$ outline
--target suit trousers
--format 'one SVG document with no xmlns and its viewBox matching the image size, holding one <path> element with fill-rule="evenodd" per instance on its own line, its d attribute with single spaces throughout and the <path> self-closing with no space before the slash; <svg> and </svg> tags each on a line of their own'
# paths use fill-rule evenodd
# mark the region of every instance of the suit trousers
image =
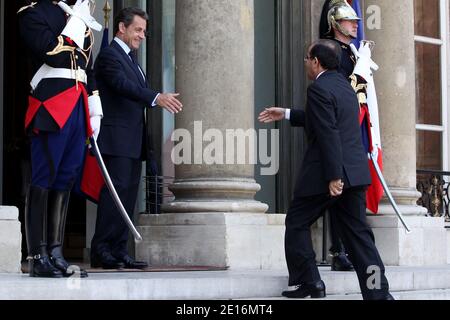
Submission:
<svg viewBox="0 0 450 320">
<path fill-rule="evenodd" d="M 91 245 L 91 256 L 98 255 L 107 252 L 118 258 L 121 258 L 128 254 L 127 245 L 129 231 L 127 226 L 115 204 L 106 186 L 101 191 L 97 212 L 97 216 L 95 232 Z M 133 218 L 141 175 L 142 163 L 141 159 L 135 159 L 120 157 L 109 156 L 105 155 L 104 160 L 112 181 L 121 200 L 132 222 Z"/>
<path fill-rule="evenodd" d="M 385 275 L 385 267 L 375 245 L 375 239 L 372 231 L 366 222 L 365 187 L 347 188 L 340 197 L 334 198 L 326 194 L 303 198 L 298 197 L 294 198 L 286 218 L 285 252 L 289 273 L 289 285 L 291 286 L 320 281 L 321 277 L 316 262 L 316 256 L 313 248 L 310 228 L 318 220 L 325 210 L 329 210 L 337 225 L 337 229 L 357 274 L 363 298 L 367 300 L 374 300 L 384 298 L 389 291 L 389 285 Z"/>
</svg>

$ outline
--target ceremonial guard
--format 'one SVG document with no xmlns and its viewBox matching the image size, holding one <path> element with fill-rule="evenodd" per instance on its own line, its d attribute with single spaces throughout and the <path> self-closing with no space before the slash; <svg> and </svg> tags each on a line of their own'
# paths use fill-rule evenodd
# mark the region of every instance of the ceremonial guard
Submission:
<svg viewBox="0 0 450 320">
<path fill-rule="evenodd" d="M 373 75 L 373 70 L 377 71 L 379 67 L 372 59 L 372 50 L 375 43 L 373 42 L 364 40 L 364 32 L 359 16 L 346 0 L 327 0 L 324 5 L 320 26 L 320 36 L 324 39 L 331 39 L 338 42 L 341 47 L 342 51 L 340 66 L 338 71 L 350 82 L 356 93 L 360 104 L 360 124 L 363 143 L 365 149 L 370 156 L 369 166 L 371 171 L 372 183 L 367 192 L 367 209 L 376 214 L 378 211 L 379 204 L 384 193 L 382 183 L 383 177 L 379 177 L 383 168 L 381 141 L 378 106 L 377 97 Z M 375 163 L 380 171 L 380 174 L 376 172 Z M 360 48 L 355 47 L 356 43 Z M 403 218 L 399 216 L 403 223 Z"/>
<path fill-rule="evenodd" d="M 358 27 L 359 29 L 358 23 L 361 19 L 354 10 L 345 0 L 327 0 L 324 5 L 320 25 L 320 38 L 325 39 L 330 39 L 338 42 L 342 50 L 342 54 L 338 71 L 347 79 L 348 79 L 353 75 L 357 59 L 350 45 L 357 37 Z"/>
<path fill-rule="evenodd" d="M 30 276 L 55 278 L 68 277 L 74 274 L 63 255 L 63 240 L 70 193 L 81 171 L 86 150 L 87 137 L 98 136 L 103 113 L 92 70 L 92 50 L 94 43 L 93 30 L 100 31 L 101 27 L 91 15 L 94 5 L 93 0 L 66 0 L 62 1 L 38 0 L 19 10 L 20 32 L 31 56 L 34 76 L 31 82 L 31 89 L 25 123 L 25 127 L 31 139 L 32 179 L 27 195 L 25 214 L 25 222 Z M 87 273 L 82 269 L 79 276 L 86 277 Z"/>
</svg>

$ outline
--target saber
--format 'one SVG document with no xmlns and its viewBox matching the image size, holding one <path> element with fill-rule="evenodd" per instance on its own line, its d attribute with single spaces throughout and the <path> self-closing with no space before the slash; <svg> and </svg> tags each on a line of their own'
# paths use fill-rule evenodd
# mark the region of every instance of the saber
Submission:
<svg viewBox="0 0 450 320">
<path fill-rule="evenodd" d="M 370 153 L 370 158 L 373 164 L 376 171 L 378 177 L 382 185 L 386 195 L 388 198 L 396 214 L 406 230 L 407 234 L 409 234 L 412 232 L 410 228 L 404 219 L 404 218 L 390 191 L 378 164 L 372 153 Z"/>
<path fill-rule="evenodd" d="M 113 184 L 102 157 L 97 143 L 94 137 L 90 137 L 89 140 L 94 152 L 94 154 L 97 160 L 99 165 L 106 184 L 115 204 L 117 207 L 121 215 L 134 237 L 137 242 L 141 242 L 143 239 L 135 227 L 128 215 L 126 210 L 123 205 L 122 201 L 121 201 Z"/>
</svg>

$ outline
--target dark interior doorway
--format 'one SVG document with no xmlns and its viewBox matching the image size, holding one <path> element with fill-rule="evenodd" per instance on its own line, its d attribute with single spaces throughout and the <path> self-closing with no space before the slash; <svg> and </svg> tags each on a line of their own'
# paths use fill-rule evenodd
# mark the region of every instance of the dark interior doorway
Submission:
<svg viewBox="0 0 450 320">
<path fill-rule="evenodd" d="M 4 137 L 3 150 L 3 204 L 19 208 L 23 239 L 22 248 L 23 257 L 25 260 L 27 254 L 24 224 L 24 212 L 26 191 L 30 180 L 31 172 L 29 145 L 29 140 L 24 131 L 24 123 L 29 91 L 29 82 L 32 77 L 29 66 L 28 52 L 21 42 L 18 25 L 17 10 L 30 2 L 24 0 L 5 1 L 4 10 L 1 14 L 4 21 L 4 43 L 2 47 L 4 59 L 4 69 L 2 70 L 4 82 L 2 90 L 3 102 L 3 133 Z M 79 261 L 83 259 L 83 251 L 85 247 L 86 219 L 86 201 L 76 195 L 72 195 L 67 221 L 64 248 L 66 258 L 72 261 Z"/>
</svg>

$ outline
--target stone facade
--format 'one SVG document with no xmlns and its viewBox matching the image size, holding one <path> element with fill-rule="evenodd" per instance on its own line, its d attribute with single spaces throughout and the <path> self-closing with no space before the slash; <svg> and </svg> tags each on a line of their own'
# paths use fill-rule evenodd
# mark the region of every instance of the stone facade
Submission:
<svg viewBox="0 0 450 320">
<path fill-rule="evenodd" d="M 412 1 L 364 0 L 364 10 L 374 4 L 382 11 L 381 27 L 367 30 L 367 38 L 377 43 L 373 58 L 382 67 L 375 75 L 379 104 L 386 179 L 399 206 L 413 232 L 408 235 L 399 222 L 387 199 L 383 199 L 378 216 L 369 216 L 369 222 L 375 233 L 379 250 L 387 265 L 406 266 L 442 265 L 447 263 L 447 237 L 443 219 L 425 217 L 426 209 L 415 205 L 420 195 L 416 189 L 415 73 L 414 24 L 414 6 Z M 230 195 L 229 188 L 224 188 L 224 177 L 241 180 L 243 189 L 247 190 L 247 201 L 251 201 L 253 208 L 262 208 L 261 204 L 254 203 L 248 191 L 253 181 L 241 179 L 253 176 L 251 167 L 178 166 L 176 171 L 177 181 L 173 189 L 177 199 L 166 207 L 167 215 L 160 217 L 141 217 L 140 228 L 146 239 L 144 243 L 138 246 L 138 257 L 159 264 L 175 264 L 227 266 L 233 268 L 280 268 L 283 250 L 284 216 L 257 217 L 254 210 L 243 211 L 245 201 L 237 201 L 233 211 L 223 194 Z M 252 1 L 236 0 L 217 2 L 214 6 L 206 5 L 207 1 L 185 1 L 177 2 L 177 90 L 183 91 L 189 113 L 185 112 L 177 117 L 177 128 L 184 128 L 192 131 L 192 123 L 201 117 L 209 127 L 226 128 L 253 128 L 254 107 L 251 102 L 253 94 L 252 67 Z M 311 26 L 317 26 L 323 1 L 314 1 L 311 6 Z M 313 237 L 319 260 L 321 259 L 322 231 L 320 222 L 314 229 Z M 261 232 L 267 232 L 275 241 L 261 253 Z M 221 88 L 238 99 L 231 105 Z M 316 27 L 311 27 L 312 39 L 316 36 Z M 260 262 L 270 256 L 274 258 L 272 262 Z M 230 114 L 240 114 L 239 118 L 229 118 Z M 277 221 L 276 227 L 268 221 Z M 200 185 L 209 184 L 206 188 Z"/>
<path fill-rule="evenodd" d="M 176 181 L 172 187 L 177 199 L 164 207 L 165 214 L 157 216 L 141 216 L 138 224 L 145 241 L 136 245 L 136 257 L 147 261 L 152 265 L 216 266 L 237 269 L 285 269 L 284 252 L 284 215 L 265 214 L 268 206 L 253 199 L 260 188 L 254 178 L 254 165 L 205 165 L 193 163 L 176 166 Z M 379 101 L 385 177 L 400 208 L 413 232 L 407 235 L 396 217 L 387 199 L 383 199 L 379 216 L 369 216 L 369 223 L 373 227 L 379 250 L 386 264 L 397 266 L 430 266 L 450 263 L 450 231 L 446 231 L 444 219 L 425 217 L 426 210 L 415 204 L 420 195 L 416 190 L 415 71 L 414 27 L 414 1 L 363 0 L 364 10 L 374 5 L 380 8 L 382 16 L 380 28 L 368 29 L 366 36 L 377 43 L 373 58 L 381 67 L 375 76 Z M 254 0 L 226 0 L 213 2 L 206 0 L 177 0 L 176 49 L 176 90 L 182 92 L 185 111 L 176 117 L 176 127 L 195 135 L 195 122 L 202 122 L 203 132 L 209 129 L 217 129 L 225 135 L 227 129 L 253 130 L 255 121 L 254 90 Z M 0 272 L 20 272 L 21 235 L 17 209 L 0 206 Z M 310 35 L 313 40 L 317 37 L 317 26 L 323 2 L 313 0 L 311 4 Z M 314 229 L 313 236 L 316 251 L 321 261 L 322 231 L 320 222 Z M 199 155 L 192 149 L 193 161 Z"/>
<path fill-rule="evenodd" d="M 18 219 L 18 209 L 13 207 L 0 207 L 0 273 L 21 273 L 21 225 Z"/>
<path fill-rule="evenodd" d="M 236 269 L 253 269 L 270 270 L 285 269 L 286 265 L 284 253 L 284 215 L 255 214 L 243 213 L 188 213 L 180 214 L 147 215 L 140 218 L 138 229 L 145 241 L 136 245 L 136 254 L 139 259 L 146 261 L 153 266 L 183 266 L 188 267 L 203 266 Z"/>
</svg>

